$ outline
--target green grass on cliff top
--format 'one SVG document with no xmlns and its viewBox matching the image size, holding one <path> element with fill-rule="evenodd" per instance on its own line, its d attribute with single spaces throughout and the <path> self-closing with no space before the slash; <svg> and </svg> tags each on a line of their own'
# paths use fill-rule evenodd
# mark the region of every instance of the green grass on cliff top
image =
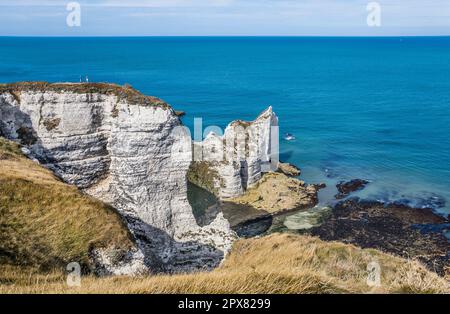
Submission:
<svg viewBox="0 0 450 314">
<path fill-rule="evenodd" d="M 31 91 L 42 92 L 46 91 L 67 92 L 85 94 L 99 93 L 109 95 L 114 95 L 118 97 L 118 101 L 123 100 L 131 104 L 135 104 L 152 106 L 156 106 L 164 108 L 172 108 L 167 103 L 160 99 L 152 96 L 147 96 L 127 84 L 122 86 L 110 83 L 59 83 L 37 82 L 17 82 L 19 83 L 0 84 L 0 94 L 6 92 L 12 93 L 20 103 L 20 97 L 18 96 L 18 92 L 25 91 Z"/>
</svg>

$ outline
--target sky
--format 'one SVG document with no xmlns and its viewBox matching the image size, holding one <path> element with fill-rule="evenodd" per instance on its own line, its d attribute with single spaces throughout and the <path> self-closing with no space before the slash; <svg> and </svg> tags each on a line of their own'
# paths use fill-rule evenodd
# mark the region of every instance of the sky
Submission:
<svg viewBox="0 0 450 314">
<path fill-rule="evenodd" d="M 377 1 L 363 0 L 89 0 L 78 0 L 80 10 L 71 11 L 67 9 L 68 4 L 74 1 L 52 0 L 0 0 L 0 36 L 213 36 L 385 36 L 417 36 L 450 35 L 450 0 L 381 0 Z M 80 25 L 73 25 L 73 16 L 79 12 Z M 71 14 L 72 27 L 67 24 L 67 16 Z M 370 14 L 370 27 L 367 21 Z"/>
</svg>

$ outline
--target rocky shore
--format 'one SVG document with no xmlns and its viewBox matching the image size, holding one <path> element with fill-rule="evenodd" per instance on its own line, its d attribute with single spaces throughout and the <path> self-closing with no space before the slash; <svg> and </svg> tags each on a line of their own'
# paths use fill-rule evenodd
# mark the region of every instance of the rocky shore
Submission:
<svg viewBox="0 0 450 314">
<path fill-rule="evenodd" d="M 450 244 L 441 231 L 449 226 L 449 220 L 436 214 L 430 209 L 414 208 L 397 204 L 385 204 L 380 202 L 368 201 L 353 198 L 339 203 L 334 207 L 330 217 L 319 226 L 311 229 L 309 233 L 328 241 L 339 241 L 356 245 L 363 248 L 372 248 L 404 257 L 419 260 L 432 270 L 443 276 L 450 276 L 450 262 L 449 258 Z"/>
<path fill-rule="evenodd" d="M 270 172 L 264 174 L 255 186 L 250 188 L 243 194 L 237 197 L 232 198 L 220 199 L 216 197 L 211 193 L 191 183 L 189 191 L 191 205 L 194 209 L 199 224 L 206 224 L 213 219 L 219 213 L 223 213 L 224 217 L 228 220 L 232 229 L 236 231 L 238 235 L 247 237 L 263 233 L 270 228 L 273 217 L 297 211 L 314 207 L 318 201 L 318 192 L 324 185 L 318 185 L 306 184 L 305 182 L 295 178 L 289 177 L 283 173 L 277 172 Z"/>
<path fill-rule="evenodd" d="M 257 185 L 241 196 L 221 201 L 212 207 L 216 213 L 221 212 L 240 237 L 248 237 L 282 231 L 296 232 L 316 236 L 327 241 L 338 241 L 355 245 L 364 248 L 372 248 L 403 257 L 418 260 L 431 270 L 446 278 L 450 278 L 450 245 L 444 233 L 450 231 L 450 221 L 445 217 L 438 215 L 429 208 L 416 208 L 398 203 L 387 203 L 350 198 L 345 199 L 333 206 L 316 206 L 318 202 L 318 191 L 323 185 L 307 185 L 303 181 L 278 173 L 266 173 Z M 353 192 L 361 190 L 369 182 L 365 180 L 355 179 L 345 182 L 340 182 L 337 187 L 339 192 L 348 196 Z"/>
</svg>

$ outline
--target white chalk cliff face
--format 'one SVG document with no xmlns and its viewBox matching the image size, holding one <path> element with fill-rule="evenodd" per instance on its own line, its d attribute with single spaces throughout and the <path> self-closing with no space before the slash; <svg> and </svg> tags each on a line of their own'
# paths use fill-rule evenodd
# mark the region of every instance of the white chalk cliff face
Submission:
<svg viewBox="0 0 450 314">
<path fill-rule="evenodd" d="M 30 87 L 26 85 L 0 91 L 0 135 L 24 145 L 24 150 L 28 155 L 50 169 L 65 182 L 75 185 L 87 193 L 113 206 L 124 216 L 139 245 L 134 252 L 130 252 L 128 260 L 115 263 L 110 261 L 105 252 L 93 252 L 93 256 L 107 273 L 120 274 L 142 271 L 143 265 L 151 271 L 189 271 L 195 269 L 209 269 L 218 265 L 230 247 L 235 237 L 226 220 L 220 213 L 210 225 L 202 227 L 197 225 L 187 198 L 187 186 L 186 175 L 191 160 L 173 157 L 172 150 L 181 139 L 172 132 L 181 123 L 170 106 L 158 101 L 153 104 L 141 104 L 138 96 L 133 102 L 120 95 L 122 87 L 105 84 L 97 92 L 91 88 L 88 93 L 79 88 L 90 84 L 49 84 L 43 87 Z"/>
<path fill-rule="evenodd" d="M 230 123 L 225 130 L 223 136 L 218 135 L 213 133 L 209 133 L 202 143 L 196 143 L 195 148 L 197 152 L 201 151 L 201 157 L 194 160 L 202 159 L 199 163 L 204 167 L 207 167 L 212 175 L 210 177 L 213 181 L 205 186 L 204 182 L 193 182 L 213 192 L 222 199 L 230 198 L 239 196 L 245 193 L 246 189 L 255 185 L 259 180 L 264 172 L 275 171 L 278 165 L 278 119 L 271 106 L 263 112 L 252 122 L 237 120 Z"/>
</svg>

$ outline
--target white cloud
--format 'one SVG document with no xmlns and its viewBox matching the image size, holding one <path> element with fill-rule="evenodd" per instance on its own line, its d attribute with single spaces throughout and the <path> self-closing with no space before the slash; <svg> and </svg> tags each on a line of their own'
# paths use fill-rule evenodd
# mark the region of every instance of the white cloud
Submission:
<svg viewBox="0 0 450 314">
<path fill-rule="evenodd" d="M 317 35 L 357 35 L 374 34 L 374 30 L 367 27 L 366 20 L 367 15 L 366 6 L 371 0 L 129 0 L 78 0 L 83 10 L 83 33 L 95 35 L 107 33 L 111 35 L 118 34 L 149 35 L 169 32 L 174 35 L 181 34 L 195 35 L 200 34 L 229 34 L 260 35 L 269 34 L 306 35 L 310 34 Z M 375 0 L 381 4 L 383 27 L 377 30 L 376 35 L 410 34 L 419 29 L 418 34 L 450 34 L 450 0 Z M 64 34 L 65 30 L 59 28 L 66 12 L 67 3 L 74 0 L 0 0 L 0 35 L 15 34 L 19 29 L 21 33 L 33 33 L 37 25 L 46 30 L 45 34 Z M 407 31 L 399 31 L 400 28 Z"/>
<path fill-rule="evenodd" d="M 128 7 L 132 8 L 161 7 L 202 7 L 229 6 L 236 0 L 133 0 L 129 1 L 119 0 L 92 0 L 94 1 L 79 0 L 78 2 L 84 6 L 97 7 Z M 63 0 L 13 0 L 15 1 L 7 0 L 0 0 L 0 6 L 66 6 L 71 1 Z"/>
</svg>

